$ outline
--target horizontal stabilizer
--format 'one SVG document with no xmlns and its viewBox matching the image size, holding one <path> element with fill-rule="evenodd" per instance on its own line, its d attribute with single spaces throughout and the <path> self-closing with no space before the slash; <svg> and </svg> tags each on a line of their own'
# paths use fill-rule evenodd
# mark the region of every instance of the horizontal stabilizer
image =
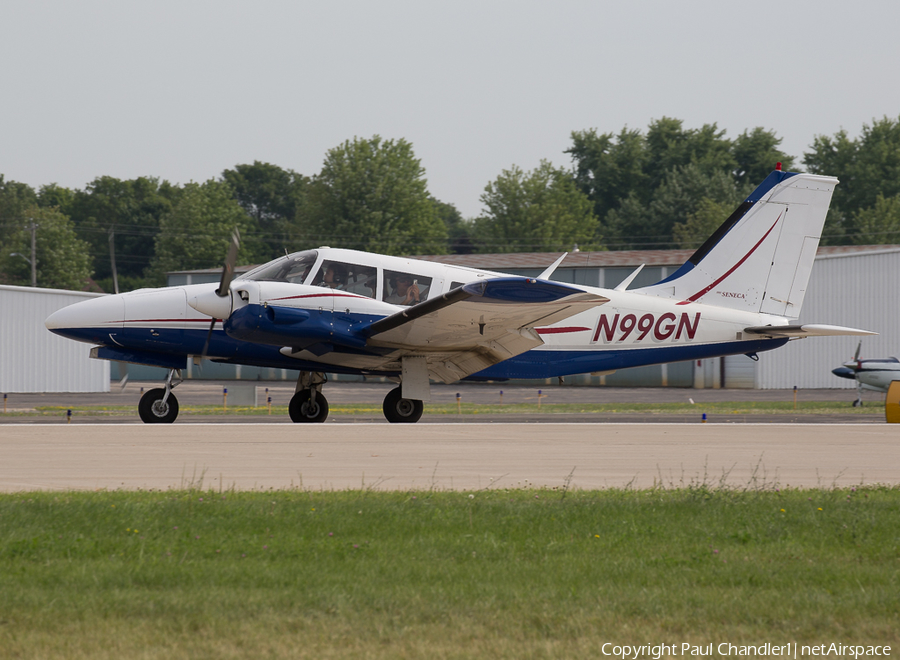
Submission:
<svg viewBox="0 0 900 660">
<path fill-rule="evenodd" d="M 805 324 L 801 325 L 759 326 L 744 328 L 746 333 L 776 337 L 801 338 L 815 336 L 841 336 L 850 335 L 854 336 L 877 335 L 878 333 L 865 330 L 832 325 L 814 324 Z"/>
</svg>

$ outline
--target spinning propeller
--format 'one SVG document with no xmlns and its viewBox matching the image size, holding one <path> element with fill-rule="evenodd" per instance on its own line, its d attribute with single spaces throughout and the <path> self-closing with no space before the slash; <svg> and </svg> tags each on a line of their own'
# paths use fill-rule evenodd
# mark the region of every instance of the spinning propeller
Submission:
<svg viewBox="0 0 900 660">
<path fill-rule="evenodd" d="M 224 264 L 219 286 L 214 293 L 224 304 L 226 297 L 228 301 L 227 308 L 230 313 L 230 300 L 231 296 L 230 285 L 233 279 L 240 242 L 239 230 L 235 226 Z M 229 313 L 225 313 L 226 305 L 213 305 L 219 309 L 212 309 L 212 318 L 200 358 L 202 359 L 206 357 L 215 323 L 219 320 L 216 316 L 222 316 L 223 323 Z M 211 307 L 198 297 L 192 300 L 190 304 L 201 312 L 205 311 L 199 307 Z"/>
</svg>

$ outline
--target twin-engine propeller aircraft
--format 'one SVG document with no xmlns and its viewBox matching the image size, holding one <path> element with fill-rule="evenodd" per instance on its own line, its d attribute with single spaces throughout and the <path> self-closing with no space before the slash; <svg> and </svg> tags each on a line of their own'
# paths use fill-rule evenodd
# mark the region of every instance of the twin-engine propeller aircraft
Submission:
<svg viewBox="0 0 900 660">
<path fill-rule="evenodd" d="M 839 377 L 856 380 L 857 384 L 857 398 L 852 405 L 857 407 L 862 405 L 862 390 L 868 390 L 882 392 L 887 392 L 892 382 L 900 379 L 900 361 L 896 357 L 860 359 L 861 341 L 858 345 L 853 359 L 845 362 L 843 366 L 832 370 L 833 374 Z"/>
<path fill-rule="evenodd" d="M 147 391 L 138 407 L 144 422 L 173 422 L 179 409 L 172 391 L 189 359 L 203 356 L 219 362 L 299 370 L 297 387 L 288 409 L 294 422 L 323 422 L 329 407 L 322 390 L 326 372 L 388 376 L 400 383 L 384 398 L 383 411 L 389 422 L 417 422 L 430 395 L 430 381 L 544 378 L 738 354 L 755 355 L 781 346 L 791 339 L 816 335 L 862 335 L 874 333 L 835 326 L 790 324 L 798 318 L 834 186 L 835 178 L 782 172 L 779 165 L 676 273 L 651 286 L 626 291 L 638 271 L 612 290 L 548 281 L 565 254 L 535 279 L 410 259 L 326 247 L 286 255 L 232 280 L 237 244 L 233 241 L 220 283 L 142 290 L 83 301 L 52 314 L 45 323 L 54 333 L 93 344 L 92 357 L 169 368 L 164 387 Z"/>
</svg>

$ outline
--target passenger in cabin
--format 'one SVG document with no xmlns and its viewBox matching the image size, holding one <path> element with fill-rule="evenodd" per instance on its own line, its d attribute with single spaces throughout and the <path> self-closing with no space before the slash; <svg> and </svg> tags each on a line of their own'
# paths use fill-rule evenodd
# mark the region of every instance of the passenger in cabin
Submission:
<svg viewBox="0 0 900 660">
<path fill-rule="evenodd" d="M 388 279 L 392 292 L 385 296 L 385 302 L 400 305 L 409 306 L 420 302 L 420 291 L 417 280 L 411 274 L 403 273 L 396 273 Z"/>
</svg>

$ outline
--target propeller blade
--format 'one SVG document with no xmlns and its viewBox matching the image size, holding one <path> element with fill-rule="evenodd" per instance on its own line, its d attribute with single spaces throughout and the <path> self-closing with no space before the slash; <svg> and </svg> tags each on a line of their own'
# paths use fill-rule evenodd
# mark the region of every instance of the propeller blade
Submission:
<svg viewBox="0 0 900 660">
<path fill-rule="evenodd" d="M 239 229 L 235 227 L 232 234 L 231 240 L 225 262 L 224 262 L 222 274 L 219 287 L 216 291 L 217 295 L 221 297 L 227 296 L 229 292 L 229 287 L 233 278 L 240 242 Z"/>
<path fill-rule="evenodd" d="M 213 318 L 209 327 L 205 342 L 201 354 L 201 360 L 206 358 L 209 346 L 215 323 L 216 323 L 217 319 Z"/>
<path fill-rule="evenodd" d="M 240 242 L 239 229 L 235 227 L 232 234 L 230 243 L 224 264 L 219 287 L 215 293 L 221 298 L 227 297 L 230 293 L 230 284 L 233 279 Z M 207 334 L 202 351 L 200 356 L 201 360 L 206 358 L 215 324 L 218 319 L 213 315 Z"/>
<path fill-rule="evenodd" d="M 854 361 L 858 361 L 861 349 L 861 339 L 857 347 L 856 351 L 854 355 Z"/>
</svg>

